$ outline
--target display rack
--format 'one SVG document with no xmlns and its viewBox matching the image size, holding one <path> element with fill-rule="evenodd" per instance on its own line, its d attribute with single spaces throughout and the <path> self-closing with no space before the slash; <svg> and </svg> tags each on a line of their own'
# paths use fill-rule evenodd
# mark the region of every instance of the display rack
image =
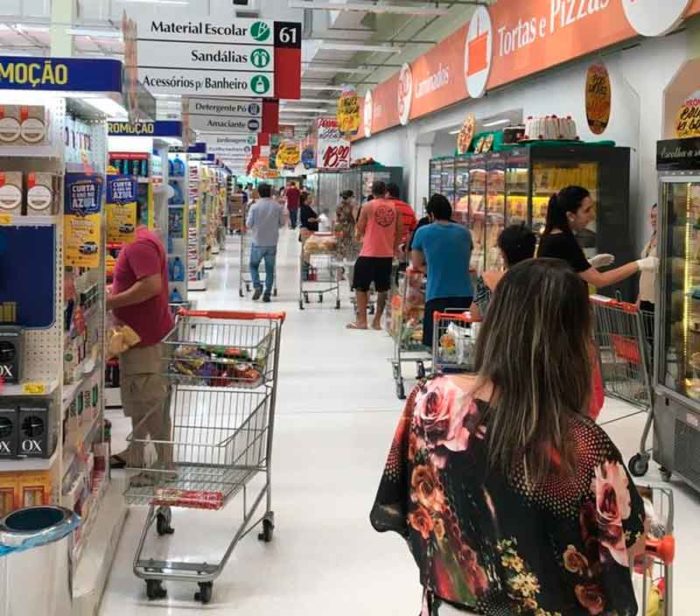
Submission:
<svg viewBox="0 0 700 616">
<path fill-rule="evenodd" d="M 169 265 L 169 298 L 171 303 L 176 304 L 186 302 L 188 297 L 188 223 L 189 217 L 187 213 L 189 206 L 189 165 L 186 153 L 169 153 L 168 158 L 168 183 L 170 196 L 168 200 L 167 245 Z"/>
<path fill-rule="evenodd" d="M 121 98 L 121 63 L 110 60 L 82 60 L 46 58 L 46 67 L 60 64 L 68 76 L 63 93 L 53 84 L 47 90 L 0 92 L 4 118 L 17 118 L 18 131 L 11 143 L 6 132 L 0 147 L 0 182 L 4 190 L 0 215 L 0 239 L 4 252 L 0 298 L 0 338 L 15 351 L 2 357 L 7 362 L 0 394 L 0 515 L 21 507 L 56 503 L 77 512 L 82 520 L 73 544 L 75 614 L 95 612 L 127 510 L 109 479 L 109 434 L 104 425 L 105 239 L 105 176 L 107 161 L 107 123 L 101 109 L 120 109 L 115 99 Z M 106 84 L 101 93 L 84 94 L 83 73 L 100 76 L 86 81 L 92 86 Z M 5 67 L 23 59 L 0 58 Z M 111 499 L 109 508 L 102 506 L 106 495 Z"/>
<path fill-rule="evenodd" d="M 204 264 L 205 258 L 206 228 L 207 223 L 206 218 L 203 214 L 203 200 L 200 193 L 202 186 L 201 162 L 191 159 L 188 164 L 188 172 L 189 176 L 187 189 L 188 201 L 188 210 L 186 235 L 187 239 L 187 271 L 188 289 L 192 291 L 201 291 L 206 290 L 206 284 Z"/>
</svg>

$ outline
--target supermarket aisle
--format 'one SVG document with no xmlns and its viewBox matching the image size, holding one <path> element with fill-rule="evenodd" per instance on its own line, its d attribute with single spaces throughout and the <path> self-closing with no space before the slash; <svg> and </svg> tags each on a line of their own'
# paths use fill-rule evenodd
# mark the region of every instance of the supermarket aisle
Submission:
<svg viewBox="0 0 700 616">
<path fill-rule="evenodd" d="M 295 233 L 285 232 L 279 252 L 280 298 L 265 308 L 286 310 L 289 316 L 284 326 L 274 454 L 274 507 L 278 520 L 274 542 L 263 546 L 251 534 L 239 544 L 225 572 L 214 585 L 214 600 L 202 612 L 247 616 L 303 616 L 332 614 L 336 616 L 406 616 L 417 613 L 419 593 L 416 571 L 400 538 L 376 534 L 369 525 L 368 514 L 401 405 L 394 396 L 389 363 L 392 342 L 381 332 L 347 332 L 343 326 L 352 316 L 347 300 L 340 314 L 327 305 L 314 305 L 302 313 L 297 306 L 297 258 L 299 249 Z M 175 616 L 196 613 L 202 607 L 193 601 L 193 585 L 168 583 L 168 601 L 151 603 L 145 599 L 144 584 L 133 576 L 131 565 L 145 512 L 132 507 L 100 612 L 105 616 L 125 616 L 167 612 Z M 238 500 L 220 513 L 175 510 L 174 537 L 149 541 L 148 554 L 215 561 L 227 546 L 240 516 Z M 696 522 L 700 507 L 700 499 L 676 483 L 678 555 L 675 584 L 675 616 L 695 616 L 698 596 L 693 556 L 700 543 L 700 528 Z M 262 308 L 238 297 L 238 255 L 229 250 L 210 277 L 209 291 L 197 296 L 199 308 Z M 627 458 L 636 450 L 642 422 L 641 416 L 611 425 L 608 430 Z M 625 414 L 629 408 L 610 400 L 601 420 Z M 124 435 L 126 428 L 122 420 L 115 425 L 115 435 Z M 659 480 L 653 470 L 649 479 Z"/>
</svg>

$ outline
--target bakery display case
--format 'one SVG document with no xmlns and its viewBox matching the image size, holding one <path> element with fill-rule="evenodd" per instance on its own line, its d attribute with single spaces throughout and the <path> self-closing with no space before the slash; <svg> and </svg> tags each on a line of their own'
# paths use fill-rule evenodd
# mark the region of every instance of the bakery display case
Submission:
<svg viewBox="0 0 700 616">
<path fill-rule="evenodd" d="M 658 256 L 660 260 L 656 317 L 654 375 L 656 395 L 655 402 L 654 458 L 667 474 L 675 473 L 696 489 L 700 491 L 700 155 L 700 138 L 665 141 L 658 143 L 657 160 L 660 177 Z"/>
<path fill-rule="evenodd" d="M 486 155 L 486 213 L 484 223 L 485 270 L 493 270 L 503 267 L 502 257 L 497 245 L 498 238 L 504 227 L 505 215 L 505 205 L 506 185 L 505 181 L 506 167 L 506 160 L 503 154 L 496 153 Z"/>
<path fill-rule="evenodd" d="M 432 159 L 429 164 L 429 197 L 442 192 L 442 159 Z"/>
<path fill-rule="evenodd" d="M 505 208 L 506 224 L 526 222 L 539 236 L 544 230 L 549 199 L 555 193 L 568 185 L 578 185 L 589 189 L 596 208 L 596 218 L 587 229 L 577 235 L 577 240 L 589 258 L 600 253 L 612 253 L 620 265 L 636 258 L 632 248 L 629 214 L 630 149 L 600 144 L 558 144 L 544 141 L 514 148 L 506 154 L 505 171 Z M 636 280 L 629 280 L 607 289 L 598 289 L 600 293 L 612 296 L 618 294 L 625 300 L 634 301 L 636 297 Z"/>
</svg>

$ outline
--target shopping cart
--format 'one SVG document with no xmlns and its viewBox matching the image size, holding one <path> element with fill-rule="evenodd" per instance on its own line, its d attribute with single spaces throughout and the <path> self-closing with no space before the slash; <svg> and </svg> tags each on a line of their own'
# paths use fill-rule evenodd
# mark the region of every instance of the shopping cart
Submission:
<svg viewBox="0 0 700 616">
<path fill-rule="evenodd" d="M 397 397 L 402 400 L 406 398 L 403 365 L 408 362 L 416 365 L 416 378 L 421 379 L 426 377 L 426 365 L 432 360 L 431 349 L 423 345 L 423 316 L 425 308 L 425 281 L 423 273 L 409 270 L 401 274 L 397 291 L 391 298 L 391 310 L 388 330 L 394 341 L 394 354 L 391 362 L 395 384 Z"/>
<path fill-rule="evenodd" d="M 651 383 L 651 358 L 653 343 L 654 314 L 640 310 L 636 305 L 611 299 L 603 296 L 593 295 L 591 299 L 595 326 L 595 337 L 605 394 L 623 400 L 639 410 L 612 421 L 617 421 L 642 413 L 647 413 L 647 418 L 641 437 L 639 450 L 629 461 L 630 472 L 637 477 L 645 475 L 648 470 L 650 455 L 647 445 L 648 438 L 653 424 L 653 389 Z"/>
<path fill-rule="evenodd" d="M 250 257 L 252 242 L 252 238 L 250 232 L 243 226 L 240 232 L 240 259 L 239 264 L 240 268 L 239 273 L 239 296 L 242 297 L 251 292 L 252 286 L 252 278 L 250 272 Z M 275 267 L 273 292 L 273 296 L 277 296 L 278 292 L 277 285 L 277 268 Z M 260 264 L 261 276 L 261 284 L 265 285 L 265 274 L 263 264 Z"/>
<path fill-rule="evenodd" d="M 333 233 L 314 233 L 304 241 L 300 254 L 299 287 L 299 309 L 304 310 L 306 304 L 310 303 L 312 294 L 318 297 L 318 303 L 323 303 L 325 294 L 335 295 L 335 309 L 340 309 L 341 305 L 340 294 L 340 284 L 344 271 L 343 264 L 337 253 L 337 240 Z"/>
<path fill-rule="evenodd" d="M 148 599 L 163 598 L 167 594 L 162 582 L 169 580 L 193 582 L 200 586 L 194 598 L 203 603 L 211 601 L 213 582 L 223 569 L 237 543 L 258 525 L 263 524 L 259 539 L 266 542 L 272 541 L 274 516 L 271 505 L 271 456 L 275 411 L 280 338 L 285 315 L 232 312 L 183 311 L 166 341 L 168 349 L 166 371 L 170 385 L 169 408 L 172 424 L 170 440 L 153 442 L 162 460 L 172 459 L 172 463 L 143 464 L 136 482 L 132 476 L 124 496 L 131 505 L 148 505 L 149 509 L 134 560 L 134 574 L 146 582 Z M 220 509 L 242 491 L 243 518 L 220 562 L 169 561 L 143 557 L 143 549 L 149 529 L 155 524 L 158 535 L 172 534 L 172 508 Z M 263 477 L 262 488 L 251 489 L 248 484 L 257 474 Z M 262 500 L 266 499 L 262 516 L 253 519 Z M 131 442 L 145 447 L 146 441 L 138 441 L 131 435 Z"/>
<path fill-rule="evenodd" d="M 646 487 L 636 486 L 645 503 L 645 509 L 650 526 L 646 541 L 646 549 L 641 561 L 636 562 L 634 580 L 640 614 L 644 616 L 671 616 L 673 612 L 673 586 L 672 569 L 675 556 L 674 521 L 674 510 L 673 491 L 667 488 Z"/>
<path fill-rule="evenodd" d="M 434 321 L 433 350 L 432 359 L 434 373 L 454 373 L 473 372 L 475 368 L 475 357 L 476 341 L 481 320 L 473 317 L 471 313 L 465 310 L 451 310 L 444 312 L 434 312 Z"/>
</svg>

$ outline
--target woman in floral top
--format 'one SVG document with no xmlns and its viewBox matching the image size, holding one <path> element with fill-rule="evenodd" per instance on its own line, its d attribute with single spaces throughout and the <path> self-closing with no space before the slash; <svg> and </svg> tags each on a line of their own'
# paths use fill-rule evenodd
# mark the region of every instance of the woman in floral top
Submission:
<svg viewBox="0 0 700 616">
<path fill-rule="evenodd" d="M 493 298 L 479 338 L 476 359 L 478 375 L 440 376 L 413 390 L 398 427 L 371 516 L 376 531 L 396 531 L 407 539 L 425 588 L 422 616 L 469 613 L 497 616 L 633 616 L 638 612 L 629 568 L 644 539 L 644 506 L 623 464 L 621 455 L 604 431 L 586 417 L 591 375 L 590 356 L 585 351 L 590 338 L 591 318 L 586 287 L 566 264 L 558 260 L 540 259 L 523 262 L 506 273 Z"/>
</svg>

